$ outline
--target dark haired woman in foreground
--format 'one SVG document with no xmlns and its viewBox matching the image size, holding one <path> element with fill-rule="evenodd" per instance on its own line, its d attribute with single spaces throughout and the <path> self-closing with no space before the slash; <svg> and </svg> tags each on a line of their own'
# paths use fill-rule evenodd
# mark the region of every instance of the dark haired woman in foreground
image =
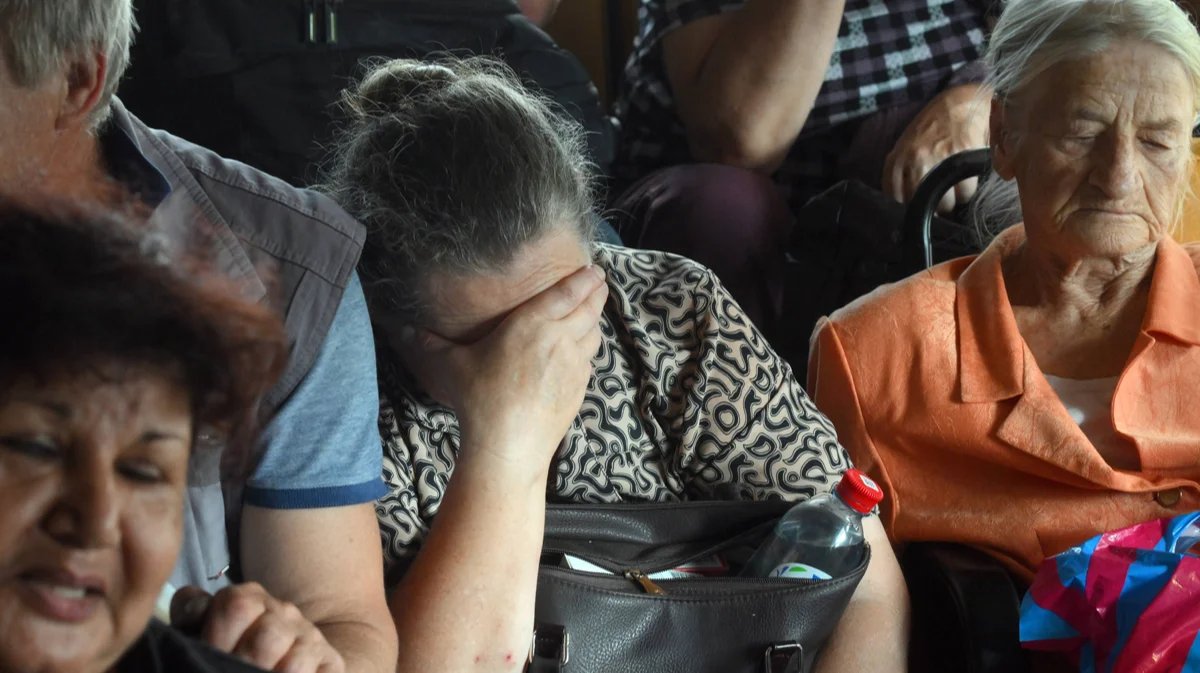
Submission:
<svg viewBox="0 0 1200 673">
<path fill-rule="evenodd" d="M 229 438 L 227 452 L 244 448 L 252 433 L 258 399 L 277 376 L 286 358 L 282 327 L 268 307 L 247 303 L 233 286 L 190 268 L 186 275 L 157 261 L 148 242 L 120 220 L 58 206 L 33 210 L 0 203 L 0 379 L 0 670 L 87 673 L 110 671 L 243 671 L 251 667 L 186 639 L 150 618 L 155 602 L 174 565 L 182 540 L 182 520 L 189 461 L 218 460 L 194 441 L 201 430 Z M 237 453 L 220 458 L 236 465 Z"/>
</svg>

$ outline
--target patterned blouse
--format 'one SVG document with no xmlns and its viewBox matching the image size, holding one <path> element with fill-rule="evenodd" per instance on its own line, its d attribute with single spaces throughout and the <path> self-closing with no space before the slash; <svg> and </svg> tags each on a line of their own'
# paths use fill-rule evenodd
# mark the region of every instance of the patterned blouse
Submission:
<svg viewBox="0 0 1200 673">
<path fill-rule="evenodd" d="M 775 178 L 786 192 L 794 190 L 809 195 L 828 186 L 822 179 L 835 173 L 837 162 L 852 140 L 855 126 L 842 123 L 860 119 L 886 108 L 928 100 L 949 85 L 981 80 L 982 68 L 973 68 L 960 79 L 952 79 L 961 66 L 979 60 L 996 0 L 846 0 L 843 18 L 823 83 L 802 132 Z M 616 110 L 623 130 L 614 173 L 621 180 L 635 180 L 659 168 L 691 162 L 684 126 L 677 116 L 663 56 L 662 39 L 669 32 L 700 19 L 739 9 L 745 0 L 640 0 L 639 31 L 626 70 Z"/>
<path fill-rule="evenodd" d="M 827 490 L 850 464 L 827 419 L 818 412 L 792 374 L 790 366 L 773 352 L 712 272 L 687 259 L 661 252 L 597 245 L 596 263 L 606 270 L 610 293 L 601 321 L 603 339 L 583 405 L 553 460 L 547 501 L 598 503 L 708 499 L 802 499 Z M 427 534 L 455 465 L 461 435 L 455 415 L 415 388 L 399 365 L 381 350 L 381 428 L 384 452 L 384 478 L 390 492 L 376 503 L 388 566 L 415 554 Z"/>
</svg>

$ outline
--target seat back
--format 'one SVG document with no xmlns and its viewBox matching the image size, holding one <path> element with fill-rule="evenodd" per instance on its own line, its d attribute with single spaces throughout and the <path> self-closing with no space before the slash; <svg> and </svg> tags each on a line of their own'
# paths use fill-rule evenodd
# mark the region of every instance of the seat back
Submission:
<svg viewBox="0 0 1200 673">
<path fill-rule="evenodd" d="M 932 225 L 936 208 L 943 195 L 961 181 L 986 174 L 991 166 L 990 148 L 981 148 L 957 153 L 946 158 L 925 175 L 905 210 L 902 244 L 910 263 L 914 268 L 927 267 L 934 265 L 934 248 L 932 238 Z"/>
</svg>

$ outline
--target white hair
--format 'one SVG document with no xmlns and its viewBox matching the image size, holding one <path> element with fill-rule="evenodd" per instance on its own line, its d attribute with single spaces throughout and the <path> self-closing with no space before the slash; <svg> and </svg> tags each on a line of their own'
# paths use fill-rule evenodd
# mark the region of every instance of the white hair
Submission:
<svg viewBox="0 0 1200 673">
<path fill-rule="evenodd" d="M 131 0 L 0 0 L 0 36 L 3 40 L 4 55 L 13 78 L 19 85 L 29 87 L 36 86 L 64 67 L 73 59 L 97 49 L 107 56 L 107 71 L 102 94 L 91 119 L 92 127 L 97 127 L 109 117 L 112 98 L 129 61 L 129 52 L 135 27 Z"/>
<path fill-rule="evenodd" d="M 994 96 L 1003 104 L 1008 104 L 1033 80 L 1057 63 L 1078 59 L 1102 52 L 1116 41 L 1126 39 L 1157 46 L 1178 60 L 1192 83 L 1193 115 L 1200 111 L 1200 36 L 1186 13 L 1173 0 L 1008 0 L 990 38 L 985 59 Z M 985 240 L 1000 229 L 1022 219 L 1015 181 L 1000 179 L 994 172 L 982 182 L 971 208 L 971 218 Z"/>
</svg>

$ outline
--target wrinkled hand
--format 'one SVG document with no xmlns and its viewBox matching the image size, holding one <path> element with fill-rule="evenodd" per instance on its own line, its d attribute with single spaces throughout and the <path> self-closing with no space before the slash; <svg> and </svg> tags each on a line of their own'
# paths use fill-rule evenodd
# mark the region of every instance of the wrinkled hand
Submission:
<svg viewBox="0 0 1200 673">
<path fill-rule="evenodd" d="M 924 176 L 941 161 L 951 155 L 963 151 L 987 146 L 989 111 L 987 89 L 981 85 L 969 84 L 951 88 L 938 95 L 914 118 L 887 157 L 882 178 L 882 186 L 885 193 L 903 202 L 910 200 Z M 972 178 L 961 182 L 944 195 L 938 206 L 939 212 L 949 212 L 958 206 L 966 204 L 976 191 L 978 179 Z"/>
<path fill-rule="evenodd" d="M 608 294 L 603 272 L 596 266 L 582 268 L 513 310 L 492 332 L 472 344 L 455 344 L 425 330 L 418 330 L 412 338 L 405 360 L 433 397 L 456 411 L 464 436 L 471 432 L 487 440 L 475 446 L 525 474 L 544 474 L 551 457 L 579 411 L 592 370 L 591 362 L 601 343 L 599 319 Z"/>
<path fill-rule="evenodd" d="M 193 585 L 178 590 L 172 599 L 170 612 L 172 625 L 184 631 L 196 634 L 214 648 L 237 656 L 263 669 L 280 673 L 344 673 L 345 665 L 341 656 L 325 639 L 322 633 L 304 617 L 295 605 L 274 598 L 261 586 L 253 582 L 224 588 L 214 596 Z"/>
</svg>

